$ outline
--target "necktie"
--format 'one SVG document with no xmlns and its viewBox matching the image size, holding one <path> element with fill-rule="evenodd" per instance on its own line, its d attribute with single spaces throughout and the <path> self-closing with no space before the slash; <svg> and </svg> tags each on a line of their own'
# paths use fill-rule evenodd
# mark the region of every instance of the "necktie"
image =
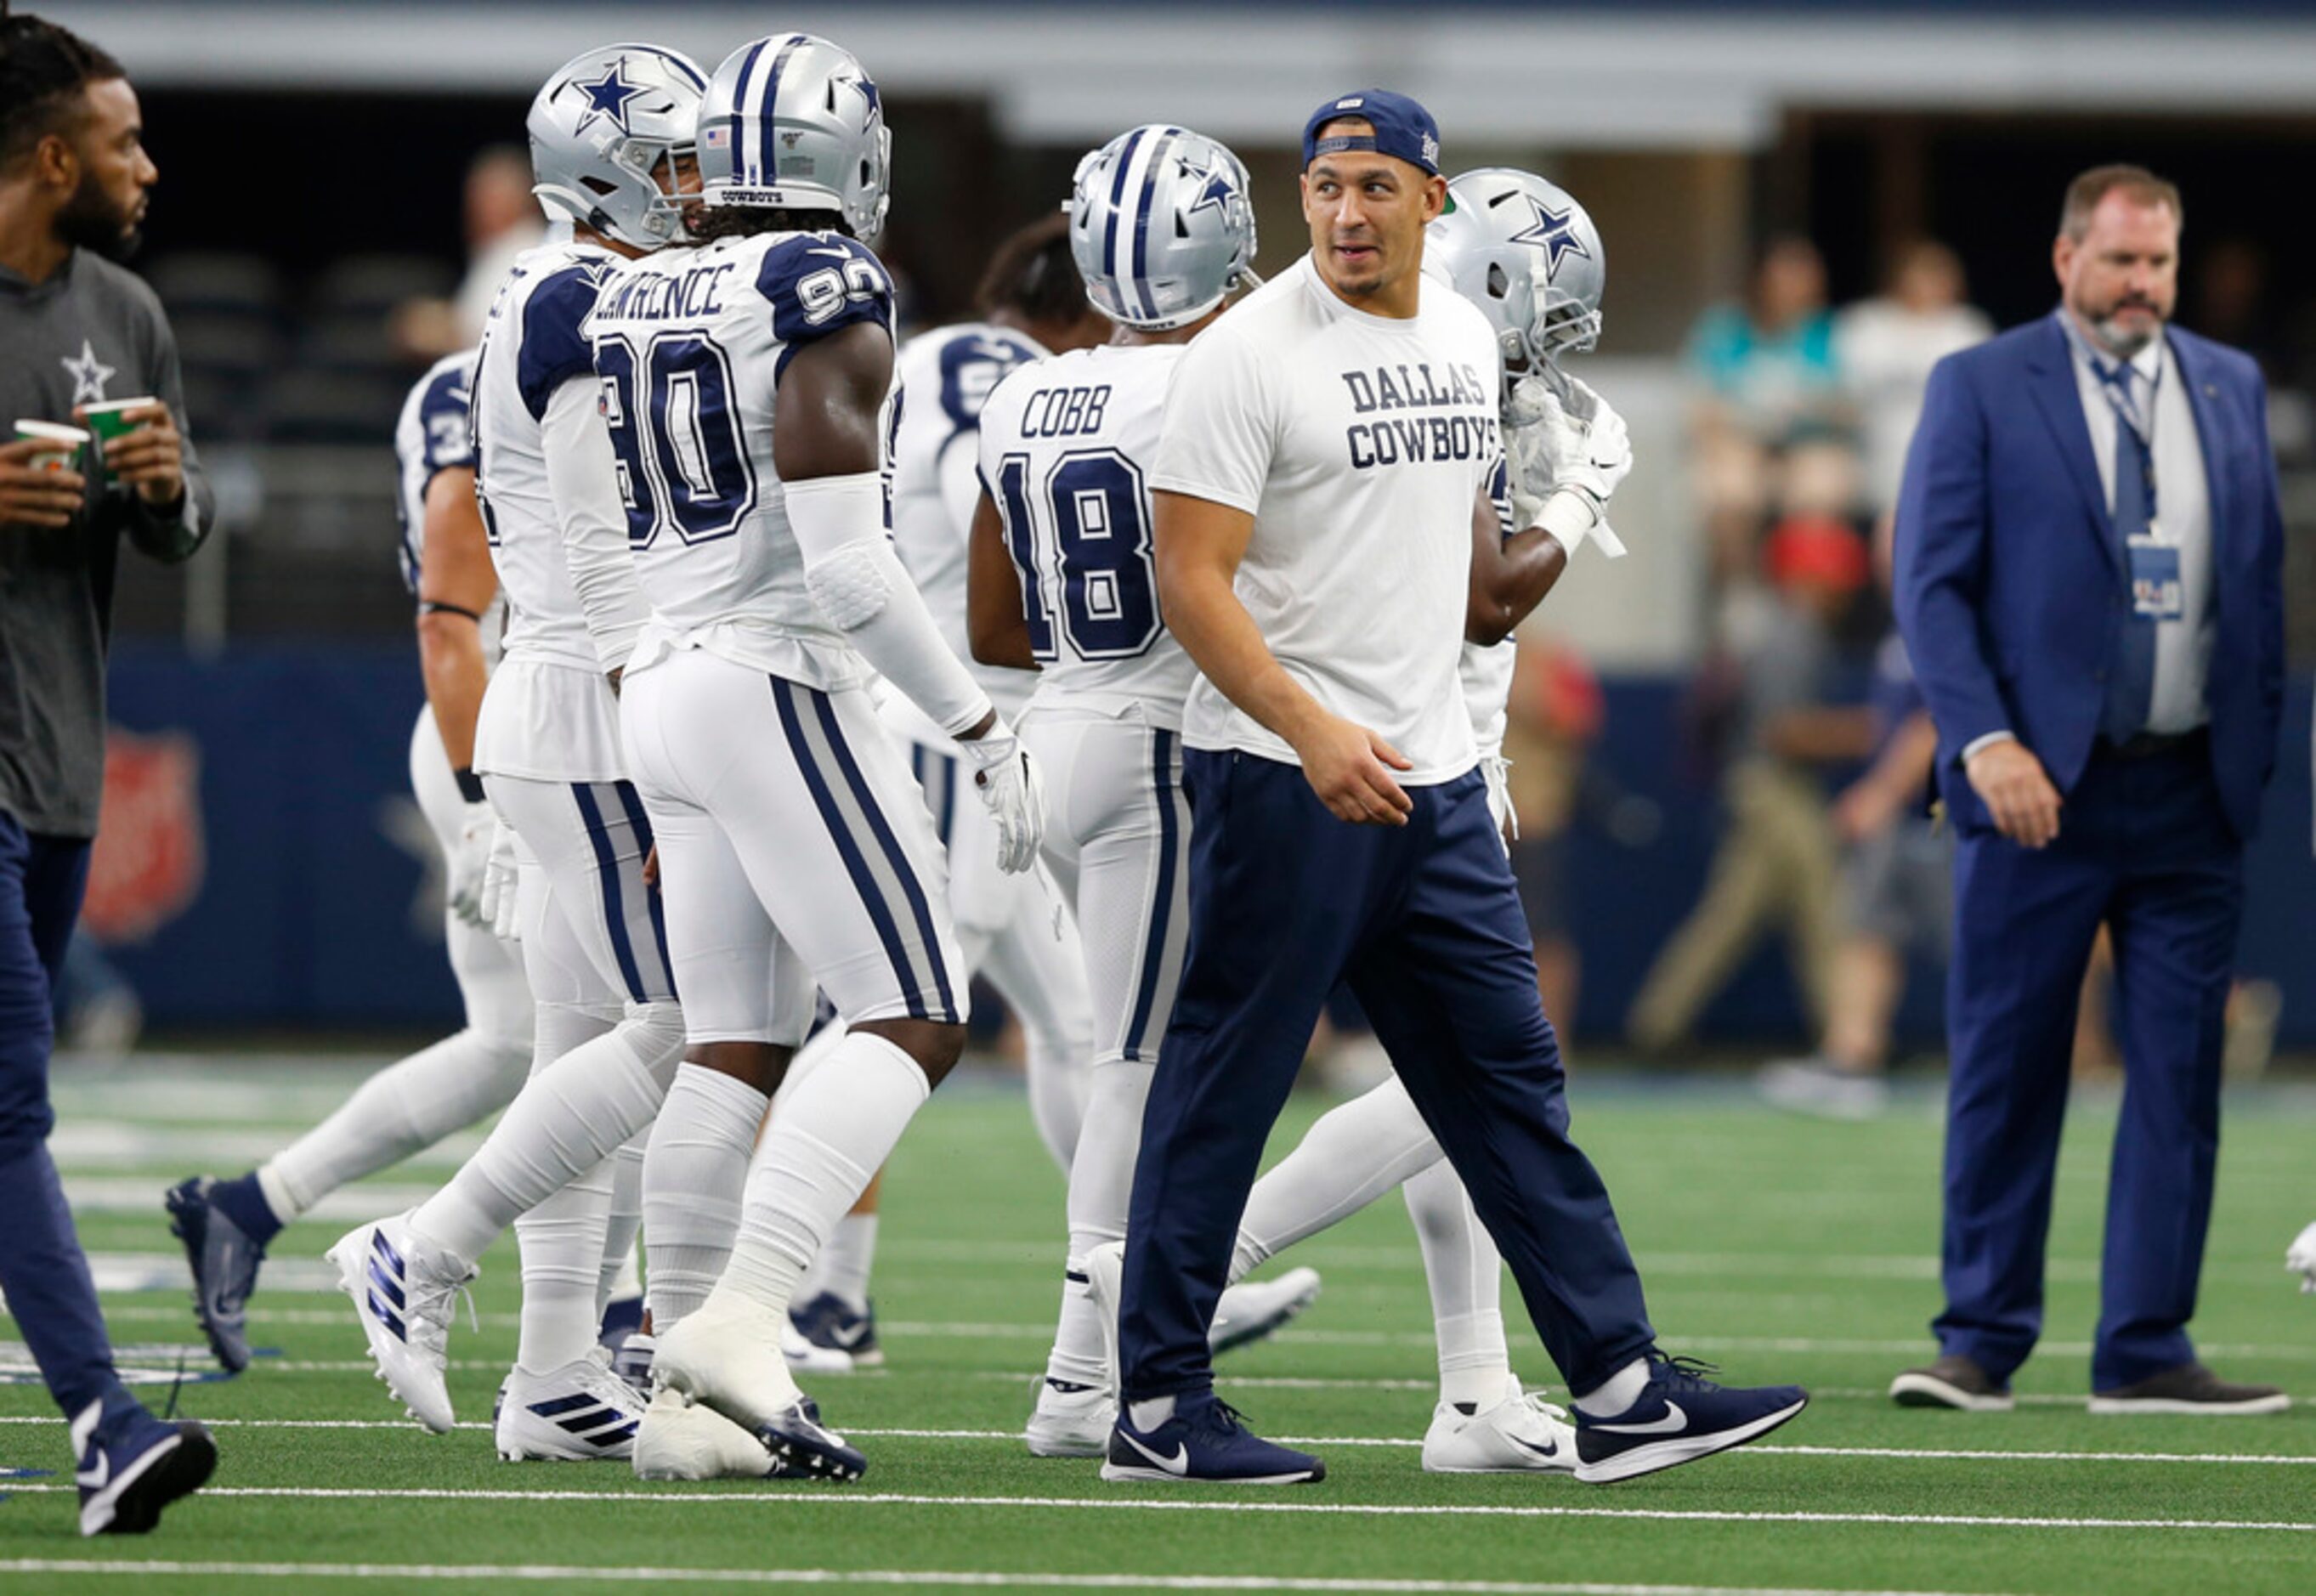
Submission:
<svg viewBox="0 0 2316 1596">
<path fill-rule="evenodd" d="M 2108 367 L 2098 367 L 2116 413 L 2114 531 L 2124 572 L 2131 570 L 2130 540 L 2147 535 L 2151 528 L 2150 450 L 2133 423 L 2137 413 L 2128 364 Z M 2150 711 L 2154 682 L 2157 622 L 2153 618 L 2136 614 L 2126 605 L 2107 680 L 2099 733 L 2111 743 L 2123 743 L 2144 729 Z"/>
</svg>

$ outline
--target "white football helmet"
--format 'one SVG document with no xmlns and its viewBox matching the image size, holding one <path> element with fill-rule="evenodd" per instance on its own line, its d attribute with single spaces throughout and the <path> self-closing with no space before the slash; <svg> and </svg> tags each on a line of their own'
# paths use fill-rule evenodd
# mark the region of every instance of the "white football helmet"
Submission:
<svg viewBox="0 0 2316 1596">
<path fill-rule="evenodd" d="M 1598 231 L 1581 206 L 1563 190 L 1537 175 L 1510 168 L 1480 168 L 1451 179 L 1446 210 L 1428 228 L 1426 266 L 1441 272 L 1496 327 L 1506 366 L 1539 371 L 1561 354 L 1585 352 L 1596 345 L 1603 322 L 1599 307 L 1605 282 L 1605 253 Z"/>
<path fill-rule="evenodd" d="M 768 35 L 734 51 L 715 72 L 699 112 L 699 151 L 704 202 L 708 205 L 837 212 L 855 238 L 869 239 L 881 230 L 888 205 L 890 135 L 882 117 L 880 90 L 852 55 L 824 39 L 804 33 Z"/>
<path fill-rule="evenodd" d="M 674 195 L 674 159 L 691 151 L 701 97 L 708 80 L 698 66 L 681 53 L 647 44 L 628 42 L 585 52 L 562 66 L 538 93 L 526 120 L 535 178 L 534 193 L 548 212 L 640 249 L 656 249 L 682 236 L 680 196 Z"/>
<path fill-rule="evenodd" d="M 1129 129 L 1081 159 L 1068 210 L 1072 249 L 1091 304 L 1112 320 L 1151 332 L 1180 327 L 1208 313 L 1234 289 L 1260 282 L 1251 266 L 1258 245 L 1245 167 L 1226 146 L 1174 125 L 1151 124 Z"/>
</svg>

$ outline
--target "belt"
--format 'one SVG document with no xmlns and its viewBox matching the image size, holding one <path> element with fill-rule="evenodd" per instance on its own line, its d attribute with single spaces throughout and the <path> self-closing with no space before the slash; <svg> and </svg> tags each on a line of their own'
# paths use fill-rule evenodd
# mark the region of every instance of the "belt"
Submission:
<svg viewBox="0 0 2316 1596">
<path fill-rule="evenodd" d="M 2094 745 L 2095 754 L 2112 761 L 2129 762 L 2201 753 L 2209 745 L 2209 727 L 2199 727 L 2187 732 L 2176 734 L 2142 733 L 2117 744 L 2102 737 Z"/>
</svg>

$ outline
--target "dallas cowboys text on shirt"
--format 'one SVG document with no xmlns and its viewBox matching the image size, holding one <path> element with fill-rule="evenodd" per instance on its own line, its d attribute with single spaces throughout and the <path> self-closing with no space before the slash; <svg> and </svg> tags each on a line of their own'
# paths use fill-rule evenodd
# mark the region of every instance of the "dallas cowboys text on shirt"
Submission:
<svg viewBox="0 0 2316 1596">
<path fill-rule="evenodd" d="M 1377 418 L 1355 422 L 1345 432 L 1351 468 L 1362 470 L 1406 463 L 1485 459 L 1499 448 L 1493 391 L 1472 365 L 1447 365 L 1436 371 L 1428 361 L 1340 372 L 1357 415 Z M 1409 411 L 1435 412 L 1428 415 L 1384 415 Z"/>
</svg>

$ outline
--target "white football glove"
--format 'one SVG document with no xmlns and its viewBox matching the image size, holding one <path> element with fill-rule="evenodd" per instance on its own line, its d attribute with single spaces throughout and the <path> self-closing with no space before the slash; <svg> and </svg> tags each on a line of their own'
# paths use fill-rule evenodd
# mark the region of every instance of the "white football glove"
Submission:
<svg viewBox="0 0 2316 1596">
<path fill-rule="evenodd" d="M 1002 872 L 1011 874 L 1029 870 L 1037 860 L 1045 823 L 1045 798 L 1041 774 L 1027 748 L 1001 718 L 982 737 L 958 744 L 976 767 L 974 781 L 978 797 L 995 820 L 999 830 L 998 862 Z"/>
<path fill-rule="evenodd" d="M 458 835 L 447 859 L 447 885 L 450 908 L 461 919 L 474 925 L 488 924 L 479 906 L 479 897 L 495 824 L 495 815 L 487 801 L 463 804 Z"/>
<path fill-rule="evenodd" d="M 2300 1234 L 2287 1251 L 2285 1263 L 2287 1270 L 2298 1272 L 2303 1277 L 2301 1287 L 2303 1293 L 2316 1293 L 2316 1223 L 2311 1223 Z"/>
<path fill-rule="evenodd" d="M 1626 549 L 1605 523 L 1606 504 L 1634 466 L 1629 433 L 1620 415 L 1589 386 L 1554 367 L 1542 375 L 1524 376 L 1516 385 L 1512 412 L 1534 420 L 1508 428 L 1505 434 L 1515 508 L 1522 526 L 1543 524 L 1567 546 L 1571 556 L 1588 537 L 1599 543 L 1608 557 L 1620 557 Z"/>
<path fill-rule="evenodd" d="M 477 902 L 478 923 L 487 927 L 503 941 L 520 941 L 517 910 L 519 874 L 514 828 L 499 816 L 493 831 Z"/>
</svg>

